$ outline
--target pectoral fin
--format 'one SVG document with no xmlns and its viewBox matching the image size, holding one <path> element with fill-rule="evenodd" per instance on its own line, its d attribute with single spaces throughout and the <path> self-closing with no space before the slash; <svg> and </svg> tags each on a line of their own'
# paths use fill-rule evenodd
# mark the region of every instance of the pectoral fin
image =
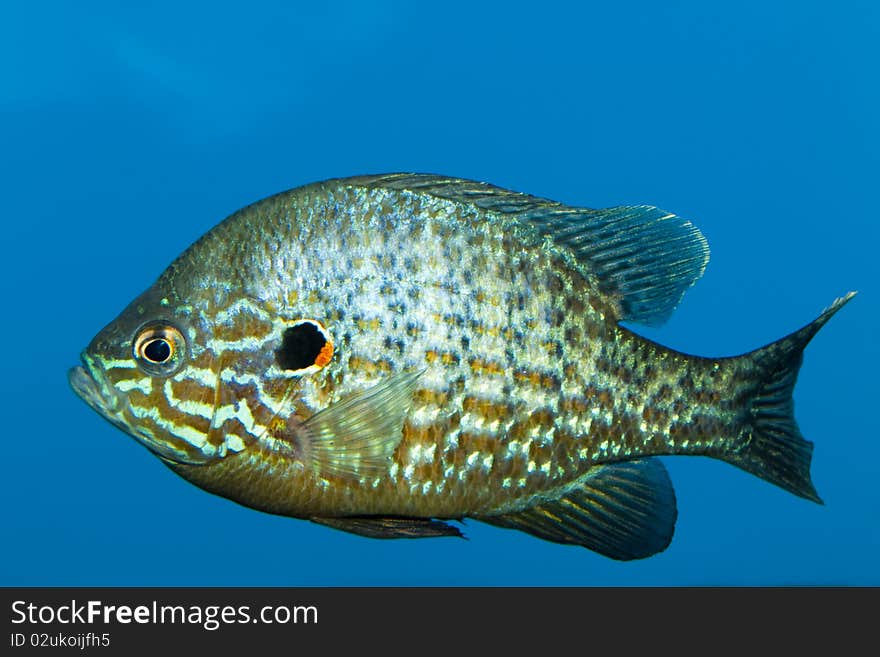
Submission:
<svg viewBox="0 0 880 657">
<path fill-rule="evenodd" d="M 572 488 L 558 498 L 543 500 L 523 510 L 496 516 L 479 516 L 479 520 L 493 525 L 520 530 L 549 541 L 580 545 L 614 559 L 625 560 L 645 558 L 664 550 L 671 542 L 677 515 L 674 490 L 664 467 L 658 459 L 648 459 L 598 466 L 592 469 Z"/>
<path fill-rule="evenodd" d="M 410 407 L 416 384 L 422 372 L 396 373 L 375 386 L 331 405 L 312 416 L 297 429 L 296 436 L 303 457 L 319 474 L 324 475 L 364 478 L 379 476 L 387 472 L 392 454 L 402 439 L 404 419 Z"/>
<path fill-rule="evenodd" d="M 387 517 L 364 516 L 366 517 L 356 517 L 310 518 L 313 522 L 347 532 L 371 538 L 391 539 L 396 538 L 425 538 L 447 536 L 453 536 L 462 537 L 462 533 L 455 527 L 444 522 L 427 518 Z"/>
</svg>

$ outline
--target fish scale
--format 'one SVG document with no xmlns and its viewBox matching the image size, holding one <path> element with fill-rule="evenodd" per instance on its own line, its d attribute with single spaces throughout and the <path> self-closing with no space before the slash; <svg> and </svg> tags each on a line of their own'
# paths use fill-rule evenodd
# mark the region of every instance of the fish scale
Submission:
<svg viewBox="0 0 880 657">
<path fill-rule="evenodd" d="M 182 476 L 205 489 L 264 511 L 305 518 L 371 537 L 455 535 L 459 531 L 435 519 L 473 517 L 558 542 L 577 543 L 618 559 L 645 557 L 664 548 L 671 538 L 676 515 L 674 493 L 657 455 L 708 455 L 726 460 L 802 496 L 818 500 L 809 478 L 810 443 L 802 439 L 791 415 L 791 393 L 805 343 L 851 295 L 839 300 L 813 323 L 778 342 L 744 356 L 712 359 L 681 354 L 645 339 L 620 325 L 621 320 L 654 324 L 663 320 L 706 267 L 706 241 L 690 223 L 646 205 L 598 210 L 575 208 L 474 182 L 426 175 L 399 174 L 327 181 L 276 195 L 233 214 L 184 252 L 149 289 L 94 339 L 70 377 L 73 387 L 92 407 L 143 443 Z M 149 363 L 130 346 L 153 336 L 168 343 L 169 363 Z M 323 344 L 330 362 L 308 355 Z M 297 358 L 279 357 L 296 348 Z"/>
</svg>

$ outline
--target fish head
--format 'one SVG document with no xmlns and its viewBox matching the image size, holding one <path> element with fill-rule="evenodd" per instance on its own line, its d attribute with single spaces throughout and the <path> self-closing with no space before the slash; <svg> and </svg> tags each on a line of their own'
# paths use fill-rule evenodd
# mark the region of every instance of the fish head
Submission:
<svg viewBox="0 0 880 657">
<path fill-rule="evenodd" d="M 136 299 L 115 319 L 100 331 L 81 354 L 81 364 L 69 370 L 69 383 L 78 396 L 105 419 L 135 439 L 165 461 L 184 464 L 202 464 L 225 455 L 228 451 L 225 443 L 211 440 L 211 410 L 215 395 L 212 381 L 189 387 L 197 390 L 199 399 L 174 392 L 176 388 L 195 378 L 210 379 L 194 363 L 194 356 L 206 339 L 206 330 L 188 305 L 171 302 L 161 289 L 154 286 Z"/>
</svg>

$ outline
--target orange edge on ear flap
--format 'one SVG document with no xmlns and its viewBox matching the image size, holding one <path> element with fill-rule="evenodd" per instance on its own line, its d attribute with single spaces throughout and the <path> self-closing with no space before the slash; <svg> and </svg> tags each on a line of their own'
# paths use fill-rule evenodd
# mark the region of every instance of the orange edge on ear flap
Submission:
<svg viewBox="0 0 880 657">
<path fill-rule="evenodd" d="M 315 366 L 322 368 L 328 364 L 331 361 L 333 353 L 333 345 L 328 339 L 321 349 L 314 362 Z"/>
</svg>

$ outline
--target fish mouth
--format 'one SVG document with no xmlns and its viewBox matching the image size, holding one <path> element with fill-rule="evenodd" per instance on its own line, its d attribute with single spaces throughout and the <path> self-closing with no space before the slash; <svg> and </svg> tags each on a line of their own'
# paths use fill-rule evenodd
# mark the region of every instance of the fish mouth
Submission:
<svg viewBox="0 0 880 657">
<path fill-rule="evenodd" d="M 133 425 L 131 421 L 131 408 L 125 395 L 116 390 L 109 382 L 101 367 L 97 365 L 85 351 L 81 357 L 83 363 L 68 370 L 68 381 L 74 392 L 91 408 L 111 424 L 134 439 L 164 461 L 181 464 L 200 465 L 208 461 L 209 457 L 205 455 L 196 455 L 185 453 L 156 438 L 151 432 Z"/>
<path fill-rule="evenodd" d="M 130 424 L 125 417 L 127 405 L 123 395 L 119 394 L 108 381 L 103 371 L 85 351 L 81 356 L 82 365 L 71 368 L 68 372 L 68 381 L 74 392 L 91 408 L 111 424 L 144 445 L 151 449 L 149 439 L 139 434 Z"/>
<path fill-rule="evenodd" d="M 75 393 L 91 407 L 98 411 L 103 405 L 103 403 L 96 383 L 83 366 L 75 366 L 68 371 L 68 382 Z"/>
<path fill-rule="evenodd" d="M 108 386 L 87 354 L 83 353 L 81 359 L 83 364 L 72 368 L 68 372 L 68 381 L 74 392 L 94 410 L 110 421 L 116 423 L 120 421 L 119 416 L 121 401 L 118 395 Z"/>
</svg>

